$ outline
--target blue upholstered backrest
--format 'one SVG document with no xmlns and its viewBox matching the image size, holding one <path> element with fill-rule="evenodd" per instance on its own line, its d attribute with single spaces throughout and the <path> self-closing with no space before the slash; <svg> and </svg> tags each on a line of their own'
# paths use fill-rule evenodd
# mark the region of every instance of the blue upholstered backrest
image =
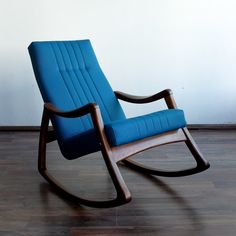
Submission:
<svg viewBox="0 0 236 236">
<path fill-rule="evenodd" d="M 92 47 L 89 40 L 79 40 L 75 41 L 59 41 L 37 42 L 32 42 L 29 47 L 29 51 L 35 74 L 44 102 L 50 102 L 60 109 L 66 111 L 78 108 L 90 102 L 95 102 L 99 105 L 104 122 L 105 123 L 125 118 L 123 111 L 99 65 Z M 81 118 L 77 118 L 69 119 L 56 117 L 52 120 L 54 128 L 55 128 L 59 139 L 65 139 L 73 137 L 75 135 L 91 130 L 93 127 L 89 114 Z"/>
</svg>

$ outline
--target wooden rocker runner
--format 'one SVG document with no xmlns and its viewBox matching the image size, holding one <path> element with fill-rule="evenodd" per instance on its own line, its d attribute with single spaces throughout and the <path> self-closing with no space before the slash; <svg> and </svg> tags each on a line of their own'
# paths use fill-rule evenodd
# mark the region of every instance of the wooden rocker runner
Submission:
<svg viewBox="0 0 236 236">
<path fill-rule="evenodd" d="M 38 168 L 40 173 L 48 182 L 65 196 L 81 204 L 93 207 L 112 207 L 124 204 L 131 200 L 131 195 L 121 175 L 117 164 L 121 161 L 130 167 L 143 173 L 160 176 L 174 177 L 190 175 L 206 170 L 210 165 L 204 158 L 188 131 L 183 111 L 177 108 L 171 90 L 167 89 L 151 96 L 134 96 L 112 90 L 99 65 L 89 40 L 78 40 L 76 41 L 60 41 L 32 42 L 29 48 L 32 64 L 38 85 L 45 103 L 43 113 L 40 134 L 38 161 Z M 46 165 L 46 144 L 57 139 L 61 152 L 65 158 L 71 160 L 100 150 L 117 193 L 116 199 L 104 201 L 94 201 L 81 198 L 66 190 L 48 171 Z M 164 171 L 145 166 L 129 159 L 132 155 L 156 146 L 182 141 L 186 143 L 196 162 L 196 166 L 190 169 L 175 171 Z M 148 103 L 164 99 L 167 105 L 168 109 L 132 118 L 127 119 L 117 99 L 132 103 Z M 54 130 L 48 130 L 50 120 Z"/>
</svg>

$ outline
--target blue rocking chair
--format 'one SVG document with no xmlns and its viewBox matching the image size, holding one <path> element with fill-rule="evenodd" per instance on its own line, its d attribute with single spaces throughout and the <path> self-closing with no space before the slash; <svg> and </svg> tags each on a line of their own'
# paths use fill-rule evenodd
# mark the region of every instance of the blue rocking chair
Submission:
<svg viewBox="0 0 236 236">
<path fill-rule="evenodd" d="M 190 175 L 209 169 L 209 163 L 203 157 L 188 131 L 183 111 L 177 108 L 171 90 L 167 89 L 150 96 L 135 96 L 112 90 L 99 65 L 89 39 L 75 41 L 60 41 L 32 42 L 28 48 L 37 82 L 45 103 L 43 113 L 40 134 L 38 161 L 38 170 L 45 179 L 65 196 L 76 201 L 81 204 L 93 207 L 112 207 L 124 204 L 131 200 L 131 195 L 121 175 L 117 164 L 121 161 L 130 167 L 143 173 L 160 176 L 174 177 Z M 103 201 L 95 201 L 82 198 L 70 192 L 63 186 L 47 171 L 46 162 L 46 144 L 57 139 L 61 151 L 64 157 L 71 160 L 94 152 L 101 151 L 107 168 L 115 187 L 117 194 L 115 199 Z M 175 171 L 165 171 L 142 165 L 128 158 L 133 155 L 150 148 L 169 143 L 180 142 L 185 142 L 196 162 L 196 166 L 190 169 Z M 128 102 L 142 104 L 164 99 L 167 105 L 168 109 L 133 118 L 126 118 L 118 99 Z M 51 120 L 53 130 L 47 129 Z"/>
</svg>

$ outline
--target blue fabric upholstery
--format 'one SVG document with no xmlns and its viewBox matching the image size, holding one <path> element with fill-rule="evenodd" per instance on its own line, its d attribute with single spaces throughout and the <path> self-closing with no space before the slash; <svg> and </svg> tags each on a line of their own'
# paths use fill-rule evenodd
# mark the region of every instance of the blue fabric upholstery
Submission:
<svg viewBox="0 0 236 236">
<path fill-rule="evenodd" d="M 104 122 L 107 123 L 119 119 L 125 119 L 124 113 L 99 65 L 92 47 L 89 40 L 78 40 L 76 41 L 66 41 L 32 42 L 28 49 L 30 54 L 37 82 L 39 86 L 44 102 L 50 102 L 60 109 L 66 111 L 78 108 L 90 102 L 96 102 L 100 107 Z M 58 141 L 62 152 L 65 157 L 69 159 L 99 150 L 99 145 L 92 131 L 93 127 L 90 115 L 86 115 L 81 118 L 65 119 L 67 118 L 53 117 L 52 122 L 57 134 Z M 70 141 L 73 144 L 75 139 L 78 145 L 69 145 Z M 85 140 L 89 141 L 85 146 Z"/>
<path fill-rule="evenodd" d="M 115 146 L 135 141 L 152 136 L 158 134 L 184 127 L 186 123 L 183 111 L 179 109 L 168 109 L 170 110 L 165 110 L 157 112 L 152 113 L 147 115 L 139 116 L 134 118 L 130 118 L 125 120 L 121 120 L 115 121 L 105 125 L 105 131 L 111 146 Z"/>
<path fill-rule="evenodd" d="M 78 40 L 76 41 L 60 41 L 32 42 L 28 49 L 29 51 L 37 82 L 39 86 L 44 102 L 50 102 L 63 111 L 69 111 L 80 107 L 90 102 L 95 102 L 99 105 L 104 122 L 106 125 L 106 131 L 110 143 L 114 146 L 150 136 L 155 134 L 182 127 L 186 124 L 182 110 L 169 110 L 140 117 L 130 119 L 126 119 L 125 115 L 115 95 L 103 73 L 99 65 L 92 47 L 89 40 Z M 100 150 L 100 146 L 95 134 L 90 114 L 79 118 L 62 118 L 56 116 L 52 117 L 52 122 L 62 154 L 68 159 L 73 159 Z"/>
</svg>

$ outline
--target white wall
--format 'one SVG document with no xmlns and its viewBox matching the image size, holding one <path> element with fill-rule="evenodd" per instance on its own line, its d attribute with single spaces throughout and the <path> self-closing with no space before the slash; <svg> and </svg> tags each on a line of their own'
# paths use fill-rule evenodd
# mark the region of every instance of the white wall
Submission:
<svg viewBox="0 0 236 236">
<path fill-rule="evenodd" d="M 231 123 L 236 123 L 236 0 L 90 0 L 0 0 L 0 125 L 39 125 L 41 116 L 42 102 L 33 74 L 27 50 L 27 46 L 34 40 L 91 39 L 101 65 L 110 82 L 115 90 L 120 90 L 136 94 L 149 95 L 166 88 L 172 88 L 179 106 L 184 109 L 189 123 L 210 123 L 214 124 Z M 159 107 L 157 103 L 145 106 L 135 105 L 126 105 L 125 109 L 129 116 L 155 110 Z"/>
</svg>

